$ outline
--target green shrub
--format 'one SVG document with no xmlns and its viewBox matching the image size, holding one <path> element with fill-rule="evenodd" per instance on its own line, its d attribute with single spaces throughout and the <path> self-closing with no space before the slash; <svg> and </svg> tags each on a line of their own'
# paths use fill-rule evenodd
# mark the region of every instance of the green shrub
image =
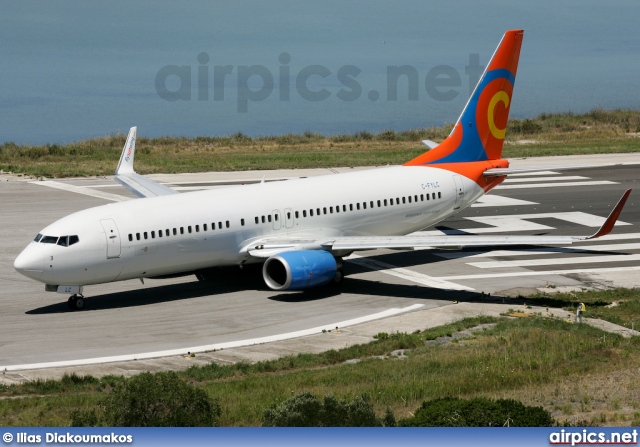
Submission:
<svg viewBox="0 0 640 447">
<path fill-rule="evenodd" d="M 93 410 L 71 413 L 71 426 L 94 426 L 98 425 L 115 426 L 148 427 L 187 427 L 216 425 L 221 412 L 218 403 L 209 397 L 204 390 L 195 387 L 186 383 L 174 372 L 162 372 L 158 373 L 143 373 L 128 379 L 119 385 L 104 399 L 99 403 L 99 415 Z"/>
<path fill-rule="evenodd" d="M 477 427 L 516 426 L 520 427 L 551 426 L 556 423 L 548 412 L 541 407 L 526 406 L 520 402 L 510 399 L 493 400 L 485 398 L 475 398 L 467 400 L 449 397 L 425 401 L 412 418 L 403 420 L 400 425 L 415 427 L 435 426 L 460 427 Z"/>
<path fill-rule="evenodd" d="M 364 396 L 357 396 L 350 402 L 339 400 L 332 396 L 325 396 L 323 403 L 315 396 L 308 392 L 303 392 L 280 404 L 264 411 L 263 426 L 284 427 L 370 427 L 395 425 L 395 419 L 392 412 L 388 409 L 384 419 L 377 418 L 372 406 Z"/>
</svg>

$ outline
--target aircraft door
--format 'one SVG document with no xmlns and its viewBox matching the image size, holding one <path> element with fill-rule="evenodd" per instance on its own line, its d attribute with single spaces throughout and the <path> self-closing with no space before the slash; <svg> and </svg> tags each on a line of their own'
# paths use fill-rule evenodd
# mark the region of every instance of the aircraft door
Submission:
<svg viewBox="0 0 640 447">
<path fill-rule="evenodd" d="M 105 219 L 100 221 L 101 224 L 105 232 L 106 239 L 107 249 L 106 257 L 109 259 L 114 258 L 119 258 L 121 254 L 121 247 L 119 231 L 114 220 L 112 219 Z"/>
<path fill-rule="evenodd" d="M 294 224 L 294 215 L 292 209 L 288 208 L 284 210 L 284 217 L 285 227 L 288 228 L 292 228 Z"/>
<path fill-rule="evenodd" d="M 273 213 L 273 222 L 272 220 L 274 230 L 278 230 L 281 228 L 282 224 L 281 219 L 281 215 L 279 210 L 273 210 L 272 215 Z"/>
<path fill-rule="evenodd" d="M 455 202 L 454 209 L 459 209 L 463 203 L 464 195 L 464 187 L 463 182 L 460 175 L 455 174 L 453 177 L 455 185 Z"/>
</svg>

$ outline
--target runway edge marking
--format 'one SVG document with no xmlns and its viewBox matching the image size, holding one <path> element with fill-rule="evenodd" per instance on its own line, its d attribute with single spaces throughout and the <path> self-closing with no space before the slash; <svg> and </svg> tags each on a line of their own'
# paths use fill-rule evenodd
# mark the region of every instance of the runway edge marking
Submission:
<svg viewBox="0 0 640 447">
<path fill-rule="evenodd" d="M 88 365 L 166 357 L 182 355 L 188 352 L 194 353 L 242 347 L 296 338 L 320 333 L 324 330 L 328 331 L 337 328 L 343 328 L 412 311 L 424 307 L 424 304 L 416 304 L 403 308 L 393 308 L 377 313 L 353 319 L 288 333 L 237 341 L 162 351 L 115 356 L 101 357 L 86 359 L 16 365 L 0 366 L 0 371 L 13 371 L 39 369 L 59 367 L 84 366 Z"/>
</svg>

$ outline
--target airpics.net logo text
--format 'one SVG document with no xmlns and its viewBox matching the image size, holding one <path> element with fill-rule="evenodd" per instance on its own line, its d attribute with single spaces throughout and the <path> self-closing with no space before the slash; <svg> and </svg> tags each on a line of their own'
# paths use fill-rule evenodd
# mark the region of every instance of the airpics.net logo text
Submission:
<svg viewBox="0 0 640 447">
<path fill-rule="evenodd" d="M 584 429 L 580 431 L 566 430 L 563 429 L 558 432 L 552 432 L 549 436 L 549 444 L 554 445 L 569 445 L 573 446 L 580 445 L 637 445 L 638 441 L 638 434 L 636 429 L 629 431 L 609 432 L 597 431 Z"/>
<path fill-rule="evenodd" d="M 158 95 L 166 101 L 192 101 L 195 95 L 198 101 L 226 101 L 234 90 L 238 113 L 248 113 L 250 102 L 261 102 L 271 97 L 277 89 L 277 101 L 290 101 L 294 93 L 304 100 L 314 102 L 327 100 L 333 96 L 342 101 L 349 102 L 359 100 L 365 93 L 365 89 L 358 78 L 363 72 L 357 65 L 344 65 L 336 69 L 314 64 L 293 71 L 291 64 L 291 55 L 285 51 L 278 56 L 278 68 L 273 70 L 263 65 L 224 65 L 212 63 L 209 53 L 201 52 L 197 57 L 197 65 L 165 65 L 158 70 L 155 79 L 155 88 Z M 369 101 L 374 102 L 382 99 L 390 102 L 397 101 L 399 97 L 411 101 L 419 101 L 422 89 L 434 101 L 452 101 L 460 95 L 463 84 L 463 77 L 467 78 L 470 96 L 484 70 L 478 53 L 471 53 L 463 75 L 450 65 L 436 65 L 422 73 L 412 65 L 388 65 L 384 74 L 385 86 L 366 90 L 366 96 Z"/>
</svg>

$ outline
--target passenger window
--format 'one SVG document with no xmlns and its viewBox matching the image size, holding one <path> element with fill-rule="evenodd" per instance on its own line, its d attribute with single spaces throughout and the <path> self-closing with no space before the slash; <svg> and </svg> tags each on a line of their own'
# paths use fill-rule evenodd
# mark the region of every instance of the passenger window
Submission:
<svg viewBox="0 0 640 447">
<path fill-rule="evenodd" d="M 321 211 L 320 208 L 317 208 L 316 210 L 316 214 L 317 216 L 321 215 Z"/>
<path fill-rule="evenodd" d="M 272 217 L 273 216 L 269 215 L 267 217 L 268 222 L 271 222 L 272 221 Z"/>
<path fill-rule="evenodd" d="M 136 240 L 138 240 L 139 242 L 140 238 L 140 233 L 136 233 Z"/>
<path fill-rule="evenodd" d="M 228 221 L 226 221 L 226 228 L 229 228 L 230 226 L 230 222 Z"/>
<path fill-rule="evenodd" d="M 164 231 L 160 230 L 158 232 L 158 236 L 160 239 L 163 235 L 163 232 Z"/>
<path fill-rule="evenodd" d="M 372 201 L 370 201 L 370 208 L 372 208 L 373 210 L 374 206 L 374 202 Z"/>
<path fill-rule="evenodd" d="M 363 209 L 367 209 L 367 203 L 365 202 L 363 202 Z"/>
<path fill-rule="evenodd" d="M 154 238 L 155 238 L 155 231 L 151 231 L 151 237 Z"/>
<path fill-rule="evenodd" d="M 58 239 L 57 245 L 61 246 L 66 247 L 68 246 L 67 239 L 68 238 L 67 236 L 63 236 Z"/>
<path fill-rule="evenodd" d="M 195 225 L 195 231 L 198 232 L 200 231 L 199 225 Z"/>
<path fill-rule="evenodd" d="M 298 219 L 299 217 L 299 212 L 297 211 L 295 211 L 295 218 Z"/>
<path fill-rule="evenodd" d="M 256 215 L 255 219 L 255 223 L 258 224 L 259 223 L 259 219 Z"/>
<path fill-rule="evenodd" d="M 274 218 L 276 222 L 277 220 L 278 222 L 279 216 L 278 214 L 274 214 Z"/>
<path fill-rule="evenodd" d="M 357 203 L 356 205 L 356 209 L 359 210 L 360 210 L 360 203 Z"/>
<path fill-rule="evenodd" d="M 378 207 L 381 207 L 381 202 L 379 199 L 377 202 Z"/>
<path fill-rule="evenodd" d="M 167 229 L 165 231 L 165 236 L 168 237 L 170 236 L 170 231 L 171 230 Z"/>
<path fill-rule="evenodd" d="M 325 214 L 327 214 L 327 209 L 325 206 L 323 209 L 323 214 L 327 215 Z"/>
<path fill-rule="evenodd" d="M 411 203 L 412 203 L 412 197 L 410 196 L 408 196 L 408 202 Z"/>
<path fill-rule="evenodd" d="M 133 240 L 133 235 L 131 234 L 128 235 L 128 240 L 131 241 Z"/>
<path fill-rule="evenodd" d="M 432 199 L 435 200 L 436 196 L 435 192 L 433 193 L 432 194 Z"/>
<path fill-rule="evenodd" d="M 180 227 L 180 234 L 183 235 L 184 233 L 184 227 Z"/>
<path fill-rule="evenodd" d="M 39 234 L 35 237 L 34 242 L 38 243 L 42 238 L 44 236 L 41 234 Z"/>
<path fill-rule="evenodd" d="M 148 240 L 148 234 L 149 233 L 145 232 L 143 233 L 145 241 L 147 238 Z"/>
<path fill-rule="evenodd" d="M 289 212 L 287 212 L 287 219 L 291 219 L 291 213 Z"/>
<path fill-rule="evenodd" d="M 218 222 L 218 228 L 221 229 L 222 229 L 222 222 Z"/>
<path fill-rule="evenodd" d="M 441 198 L 441 192 L 438 192 L 438 198 Z"/>
<path fill-rule="evenodd" d="M 263 214 L 262 219 L 262 223 L 265 223 L 265 217 Z"/>
<path fill-rule="evenodd" d="M 310 217 L 313 217 L 314 216 L 314 212 L 312 208 L 310 211 Z"/>
<path fill-rule="evenodd" d="M 303 217 L 305 217 L 306 219 L 307 215 L 306 210 L 303 210 Z"/>
<path fill-rule="evenodd" d="M 349 204 L 349 211 L 353 211 L 353 204 Z"/>
<path fill-rule="evenodd" d="M 424 201 L 424 196 L 422 193 L 420 196 L 420 200 L 423 201 Z"/>
<path fill-rule="evenodd" d="M 189 226 L 187 228 L 189 234 L 193 233 L 192 232 L 192 228 L 193 227 Z"/>
<path fill-rule="evenodd" d="M 418 202 L 418 195 L 415 195 L 414 197 L 414 201 L 417 202 Z"/>
<path fill-rule="evenodd" d="M 404 196 L 402 199 L 402 203 L 405 204 L 406 203 L 406 199 Z"/>
<path fill-rule="evenodd" d="M 331 215 L 333 212 L 333 208 L 331 205 L 330 210 Z M 325 212 L 326 214 L 326 211 Z"/>
<path fill-rule="evenodd" d="M 243 217 L 241 220 L 241 226 L 244 226 L 245 225 L 245 221 Z"/>
<path fill-rule="evenodd" d="M 79 237 L 76 235 L 71 235 L 73 236 L 69 236 L 68 243 L 69 246 L 74 245 L 74 244 L 79 242 Z"/>
<path fill-rule="evenodd" d="M 173 234 L 174 236 L 177 235 L 177 229 L 175 228 L 173 228 Z"/>
</svg>

